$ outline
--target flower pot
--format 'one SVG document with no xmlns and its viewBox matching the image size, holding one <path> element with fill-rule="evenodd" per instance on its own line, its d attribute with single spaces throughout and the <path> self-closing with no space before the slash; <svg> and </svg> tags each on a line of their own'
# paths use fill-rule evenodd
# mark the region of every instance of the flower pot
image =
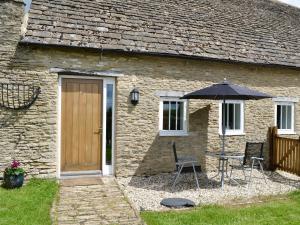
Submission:
<svg viewBox="0 0 300 225">
<path fill-rule="evenodd" d="M 4 173 L 4 187 L 9 188 L 11 189 L 16 188 L 22 187 L 24 180 L 24 174 L 14 175 L 8 175 Z"/>
</svg>

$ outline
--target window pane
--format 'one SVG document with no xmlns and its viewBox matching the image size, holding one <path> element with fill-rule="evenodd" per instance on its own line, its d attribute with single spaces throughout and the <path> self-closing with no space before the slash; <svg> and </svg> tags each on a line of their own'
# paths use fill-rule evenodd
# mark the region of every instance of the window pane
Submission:
<svg viewBox="0 0 300 225">
<path fill-rule="evenodd" d="M 234 128 L 238 130 L 241 129 L 241 105 L 239 104 L 235 104 L 235 126 Z"/>
<path fill-rule="evenodd" d="M 287 129 L 292 129 L 292 106 L 288 105 L 290 106 L 286 106 L 287 108 Z"/>
<path fill-rule="evenodd" d="M 226 130 L 229 129 L 229 125 L 228 110 L 229 112 L 228 104 L 222 104 L 222 118 L 221 120 L 222 122 L 221 126 L 223 126 L 223 119 L 225 119 L 225 128 Z M 223 112 L 225 112 L 225 117 L 223 117 Z M 225 110 L 224 108 L 225 106 Z"/>
<path fill-rule="evenodd" d="M 107 84 L 107 92 L 106 113 L 106 163 L 107 165 L 111 165 L 112 163 L 112 115 L 113 97 L 113 85 L 111 84 Z"/>
<path fill-rule="evenodd" d="M 177 107 L 177 130 L 183 130 L 183 124 L 184 120 L 183 122 L 184 103 L 182 102 L 178 102 Z"/>
<path fill-rule="evenodd" d="M 229 114 L 228 117 L 229 115 L 228 122 L 228 128 L 231 130 L 235 129 L 234 128 L 233 124 L 234 122 L 234 104 L 228 104 L 229 109 L 228 114 Z"/>
<path fill-rule="evenodd" d="M 282 116 L 281 121 L 282 119 L 281 123 L 282 121 L 282 129 L 287 129 L 286 125 L 287 119 L 286 108 L 288 108 L 284 105 L 281 106 L 282 110 Z"/>
<path fill-rule="evenodd" d="M 225 104 L 222 104 L 222 127 L 223 125 L 223 119 L 225 119 L 225 128 L 228 129 L 228 124 L 227 121 L 228 123 L 227 117 L 228 119 L 227 107 L 228 109 L 227 104 L 223 105 Z M 223 117 L 223 112 L 225 112 L 225 117 Z M 225 110 L 224 108 L 225 106 Z"/>
<path fill-rule="evenodd" d="M 176 102 L 171 102 L 171 106 L 170 111 L 171 109 L 170 115 L 171 113 L 170 118 L 170 130 L 176 130 Z"/>
<path fill-rule="evenodd" d="M 241 104 L 239 103 L 226 103 L 225 106 L 225 124 L 226 130 L 240 130 L 241 128 L 241 115 Z M 221 120 L 222 122 L 221 127 L 223 123 L 223 115 Z M 222 104 L 222 109 L 224 108 L 224 104 Z"/>
<path fill-rule="evenodd" d="M 277 105 L 277 117 L 276 122 L 277 120 L 277 128 L 280 129 L 281 129 L 281 106 L 279 105 Z"/>
<path fill-rule="evenodd" d="M 164 101 L 163 104 L 163 130 L 169 130 L 169 103 L 168 101 Z"/>
</svg>

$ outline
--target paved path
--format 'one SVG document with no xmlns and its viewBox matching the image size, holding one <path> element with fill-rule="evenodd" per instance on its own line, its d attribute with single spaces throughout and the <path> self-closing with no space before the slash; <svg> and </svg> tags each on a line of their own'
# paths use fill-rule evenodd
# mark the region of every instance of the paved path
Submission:
<svg viewBox="0 0 300 225">
<path fill-rule="evenodd" d="M 66 180 L 62 180 L 60 189 L 59 198 L 52 211 L 53 220 L 56 220 L 58 225 L 98 225 L 103 224 L 118 225 L 130 225 L 143 224 L 119 188 L 114 178 L 90 178 Z"/>
</svg>

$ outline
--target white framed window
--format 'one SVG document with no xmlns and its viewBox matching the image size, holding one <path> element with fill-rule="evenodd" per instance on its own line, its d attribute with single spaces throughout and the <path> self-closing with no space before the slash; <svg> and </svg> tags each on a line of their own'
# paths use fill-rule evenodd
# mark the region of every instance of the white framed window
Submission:
<svg viewBox="0 0 300 225">
<path fill-rule="evenodd" d="M 279 102 L 275 102 L 275 126 L 277 126 L 279 135 L 280 134 L 293 134 L 295 133 L 294 128 L 294 107 L 295 103 L 293 102 L 287 102 L 277 101 Z"/>
<path fill-rule="evenodd" d="M 225 107 L 225 135 L 244 135 L 244 101 L 238 100 L 226 100 L 225 104 L 224 106 L 223 101 L 220 101 L 219 106 L 219 134 L 222 135 L 223 113 L 223 107 Z"/>
<path fill-rule="evenodd" d="M 187 130 L 187 100 L 176 98 L 171 98 L 163 97 L 165 98 L 160 98 L 159 115 L 159 135 L 162 136 L 184 136 L 188 135 Z"/>
</svg>

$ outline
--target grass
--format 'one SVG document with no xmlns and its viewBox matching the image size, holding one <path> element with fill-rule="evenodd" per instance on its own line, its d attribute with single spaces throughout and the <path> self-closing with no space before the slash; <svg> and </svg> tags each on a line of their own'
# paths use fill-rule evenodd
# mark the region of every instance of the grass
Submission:
<svg viewBox="0 0 300 225">
<path fill-rule="evenodd" d="M 190 210 L 186 210 L 162 212 L 141 212 L 142 217 L 148 225 L 203 225 L 201 224 L 211 225 L 215 224 L 222 225 L 249 225 L 258 224 L 262 225 L 277 224 L 285 225 L 300 224 L 300 191 L 296 191 L 286 196 L 285 199 L 270 199 L 268 202 L 237 207 L 238 206 L 206 206 L 200 207 Z"/>
<path fill-rule="evenodd" d="M 19 189 L 7 190 L 0 187 L 0 225 L 51 225 L 50 213 L 50 209 L 58 191 L 58 185 L 56 181 L 50 180 L 35 179 L 31 179 L 25 186 Z"/>
</svg>

